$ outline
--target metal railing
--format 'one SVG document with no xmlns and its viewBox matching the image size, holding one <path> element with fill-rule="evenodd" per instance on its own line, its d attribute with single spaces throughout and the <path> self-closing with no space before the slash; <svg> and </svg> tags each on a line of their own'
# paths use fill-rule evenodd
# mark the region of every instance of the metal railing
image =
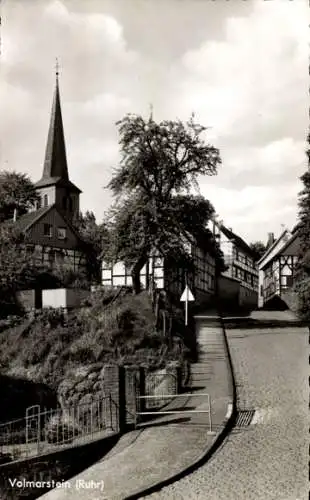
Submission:
<svg viewBox="0 0 310 500">
<path fill-rule="evenodd" d="M 147 411 L 137 411 L 136 414 L 135 426 L 137 426 L 139 420 L 139 416 L 162 415 L 175 415 L 179 414 L 183 415 L 202 414 L 208 414 L 208 434 L 213 434 L 215 433 L 212 427 L 212 421 L 211 404 L 210 395 L 205 393 L 199 393 L 195 394 L 189 393 L 191 394 L 171 394 L 161 395 L 161 399 L 166 399 L 168 404 L 169 400 L 172 400 L 180 398 L 185 398 L 202 397 L 206 398 L 206 408 L 197 409 L 187 408 L 185 407 L 181 409 L 170 409 Z M 138 397 L 142 400 L 142 399 L 149 400 L 157 398 L 157 396 L 146 395 L 148 396 L 142 396 Z"/>
<path fill-rule="evenodd" d="M 118 408 L 110 396 L 93 397 L 88 403 L 83 404 L 71 405 L 66 408 L 46 409 L 42 410 L 38 404 L 27 408 L 25 417 L 0 424 L 0 465 L 14 460 L 36 456 L 59 447 L 78 445 L 103 437 L 104 433 L 117 430 Z"/>
</svg>

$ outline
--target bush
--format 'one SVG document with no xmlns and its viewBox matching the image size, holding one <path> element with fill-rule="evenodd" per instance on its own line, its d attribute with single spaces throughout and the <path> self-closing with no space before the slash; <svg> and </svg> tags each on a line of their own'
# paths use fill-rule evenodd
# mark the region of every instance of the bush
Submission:
<svg viewBox="0 0 310 500">
<path fill-rule="evenodd" d="M 39 312 L 28 326 L 28 330 L 22 333 L 20 327 L 8 329 L 0 335 L 0 365 L 6 369 L 12 365 L 19 366 L 23 377 L 27 374 L 32 378 L 36 377 L 36 381 L 46 383 L 55 389 L 71 368 L 100 361 L 105 363 L 114 362 L 120 364 L 124 363 L 147 362 L 156 368 L 157 362 L 161 365 L 168 359 L 179 359 L 184 350 L 176 349 L 169 338 L 156 331 L 155 318 L 149 294 L 145 291 L 135 297 L 127 288 L 109 288 L 100 290 L 90 295 L 90 306 L 75 310 L 65 315 L 61 310 L 47 309 Z M 181 318 L 174 325 L 172 333 L 178 332 L 186 344 L 190 344 L 191 332 L 183 332 L 185 323 Z"/>
<path fill-rule="evenodd" d="M 10 453 L 6 453 L 0 452 L 0 465 L 10 462 L 14 459 Z"/>
<path fill-rule="evenodd" d="M 55 328 L 60 325 L 64 325 L 65 321 L 64 313 L 61 309 L 47 308 L 42 310 L 40 315 L 38 317 L 39 320 L 44 324 L 48 325 L 51 329 Z"/>
<path fill-rule="evenodd" d="M 96 357 L 93 351 L 90 347 L 80 347 L 80 348 L 74 351 L 70 351 L 66 353 L 66 356 L 68 360 L 73 361 L 76 363 L 80 363 L 84 364 L 93 363 L 97 361 Z"/>
<path fill-rule="evenodd" d="M 8 328 L 10 328 L 14 327 L 18 325 L 23 321 L 23 317 L 22 316 L 18 316 L 14 315 L 13 316 L 9 316 L 5 319 L 0 320 L 0 332 Z"/>
<path fill-rule="evenodd" d="M 310 277 L 306 277 L 296 283 L 294 290 L 297 292 L 298 296 L 297 313 L 300 318 L 305 321 L 310 325 Z"/>
</svg>

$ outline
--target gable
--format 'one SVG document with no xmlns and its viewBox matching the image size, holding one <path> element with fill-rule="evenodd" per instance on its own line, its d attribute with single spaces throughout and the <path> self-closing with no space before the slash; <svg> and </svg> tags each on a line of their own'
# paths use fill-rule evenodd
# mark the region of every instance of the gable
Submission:
<svg viewBox="0 0 310 500">
<path fill-rule="evenodd" d="M 286 243 L 288 239 L 290 236 L 289 231 L 285 230 L 275 243 L 269 248 L 265 254 L 260 260 L 258 264 L 259 269 L 262 269 L 266 267 L 279 253 Z"/>
<path fill-rule="evenodd" d="M 225 235 L 226 238 L 234 244 L 236 248 L 237 248 L 243 252 L 248 256 L 254 258 L 255 255 L 253 251 L 247 243 L 239 236 L 222 224 L 220 225 L 219 226 L 220 232 Z"/>
<path fill-rule="evenodd" d="M 300 246 L 301 243 L 299 235 L 296 232 L 295 235 L 293 237 L 284 248 L 281 252 L 281 255 L 289 255 L 296 256 L 299 254 Z"/>
<path fill-rule="evenodd" d="M 28 240 L 36 244 L 66 249 L 79 249 L 81 246 L 81 242 L 70 225 L 57 210 L 56 207 L 53 207 L 45 213 L 28 228 L 26 232 Z M 44 225 L 51 225 L 51 236 L 44 234 Z M 61 238 L 58 231 L 59 227 L 65 230 L 65 238 Z"/>
</svg>

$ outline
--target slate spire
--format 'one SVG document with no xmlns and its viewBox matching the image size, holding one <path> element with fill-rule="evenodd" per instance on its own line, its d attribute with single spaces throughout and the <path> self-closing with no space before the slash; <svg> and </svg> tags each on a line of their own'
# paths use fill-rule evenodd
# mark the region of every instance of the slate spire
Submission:
<svg viewBox="0 0 310 500">
<path fill-rule="evenodd" d="M 59 69 L 58 62 L 56 59 L 56 83 L 52 107 L 47 141 L 46 148 L 42 180 L 44 179 L 59 178 L 66 181 L 69 181 L 67 162 L 65 142 L 62 117 L 61 108 L 59 86 Z"/>
</svg>

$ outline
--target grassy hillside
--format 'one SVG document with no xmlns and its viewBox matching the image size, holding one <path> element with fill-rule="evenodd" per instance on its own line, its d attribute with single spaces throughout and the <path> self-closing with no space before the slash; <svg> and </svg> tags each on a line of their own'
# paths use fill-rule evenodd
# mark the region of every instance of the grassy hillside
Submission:
<svg viewBox="0 0 310 500">
<path fill-rule="evenodd" d="M 66 315 L 56 310 L 46 310 L 39 313 L 31 320 L 27 320 L 10 328 L 4 329 L 0 334 L 0 368 L 2 373 L 27 379 L 37 383 L 44 383 L 57 391 L 59 384 L 80 369 L 103 366 L 105 363 L 113 361 L 119 364 L 130 363 L 142 363 L 152 367 L 162 367 L 168 360 L 179 359 L 185 354 L 180 346 L 169 345 L 168 340 L 155 330 L 155 319 L 149 295 L 145 292 L 135 296 L 123 289 L 117 292 L 112 288 L 92 295 L 87 303 L 81 308 Z"/>
</svg>

